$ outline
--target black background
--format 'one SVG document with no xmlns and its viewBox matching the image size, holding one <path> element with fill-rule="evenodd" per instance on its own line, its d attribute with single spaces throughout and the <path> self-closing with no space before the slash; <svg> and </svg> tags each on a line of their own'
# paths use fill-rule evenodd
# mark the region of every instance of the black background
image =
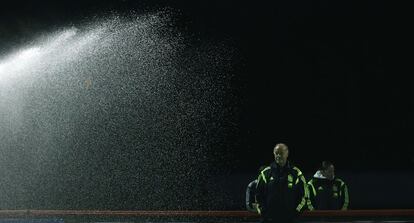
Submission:
<svg viewBox="0 0 414 223">
<path fill-rule="evenodd" d="M 398 6 L 401 11 L 391 11 L 395 5 L 391 7 L 383 1 L 301 1 L 221 1 L 217 0 L 203 1 L 117 1 L 113 0 L 99 1 L 63 1 L 23 1 L 3 2 L 1 8 L 0 50 L 2 57 L 17 45 L 22 44 L 42 32 L 81 21 L 92 15 L 103 15 L 115 12 L 120 14 L 154 12 L 160 9 L 167 8 L 177 11 L 176 25 L 186 32 L 213 39 L 229 40 L 239 52 L 239 62 L 235 68 L 236 77 L 233 82 L 233 104 L 236 108 L 235 118 L 236 122 L 221 153 L 227 159 L 216 165 L 231 173 L 255 173 L 259 166 L 272 162 L 272 149 L 276 142 L 286 142 L 289 146 L 291 159 L 307 173 L 313 172 L 322 160 L 332 160 L 340 172 L 391 172 L 412 171 L 414 166 L 412 131 L 414 124 L 413 112 L 414 94 L 409 57 L 411 44 L 409 18 L 403 11 L 404 6 Z"/>
</svg>

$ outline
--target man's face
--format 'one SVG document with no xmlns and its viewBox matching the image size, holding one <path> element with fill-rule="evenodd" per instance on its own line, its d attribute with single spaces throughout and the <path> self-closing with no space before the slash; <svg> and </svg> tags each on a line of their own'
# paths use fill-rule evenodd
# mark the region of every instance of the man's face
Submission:
<svg viewBox="0 0 414 223">
<path fill-rule="evenodd" d="M 288 156 L 288 148 L 287 150 L 286 146 L 281 145 L 277 145 L 274 149 L 274 151 L 275 161 L 278 165 L 283 166 L 286 164 Z"/>
<path fill-rule="evenodd" d="M 327 169 L 323 171 L 323 175 L 328 179 L 333 180 L 335 176 L 335 169 L 333 165 L 330 165 Z"/>
</svg>

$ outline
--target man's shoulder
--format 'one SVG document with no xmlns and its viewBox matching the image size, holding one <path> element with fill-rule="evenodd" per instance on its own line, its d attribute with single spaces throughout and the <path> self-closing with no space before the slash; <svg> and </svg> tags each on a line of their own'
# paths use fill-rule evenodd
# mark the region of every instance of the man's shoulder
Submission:
<svg viewBox="0 0 414 223">
<path fill-rule="evenodd" d="M 271 166 L 267 166 L 259 173 L 264 174 L 269 173 L 271 169 Z"/>
<path fill-rule="evenodd" d="M 296 166 L 292 165 L 292 170 L 299 176 L 303 175 L 302 171 Z"/>
<path fill-rule="evenodd" d="M 250 181 L 248 185 L 252 185 L 257 184 L 257 179 L 253 180 L 251 182 Z"/>
<path fill-rule="evenodd" d="M 252 181 L 248 184 L 248 188 L 255 188 L 257 184 L 258 180 L 256 179 Z"/>
<path fill-rule="evenodd" d="M 271 176 L 271 166 L 266 166 L 266 167 L 262 169 L 259 173 L 259 177 L 262 177 L 267 179 L 267 178 Z"/>
</svg>

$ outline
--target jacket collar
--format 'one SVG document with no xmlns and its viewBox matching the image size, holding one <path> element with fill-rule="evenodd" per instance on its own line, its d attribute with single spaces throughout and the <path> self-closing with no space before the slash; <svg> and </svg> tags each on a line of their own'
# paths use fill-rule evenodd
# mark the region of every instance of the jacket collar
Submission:
<svg viewBox="0 0 414 223">
<path fill-rule="evenodd" d="M 291 168 L 291 165 L 289 161 L 287 161 L 286 165 L 283 167 L 279 166 L 281 165 L 276 164 L 275 160 L 273 163 L 272 161 L 271 168 L 273 169 L 281 171 L 282 170 L 287 170 Z"/>
<path fill-rule="evenodd" d="M 327 179 L 321 172 L 319 169 L 314 175 L 313 178 L 320 179 Z"/>
<path fill-rule="evenodd" d="M 329 180 L 331 179 L 326 178 L 319 169 L 314 175 L 313 178 L 324 180 Z M 331 180 L 335 180 L 336 178 L 336 176 L 333 176 L 335 177 Z"/>
</svg>

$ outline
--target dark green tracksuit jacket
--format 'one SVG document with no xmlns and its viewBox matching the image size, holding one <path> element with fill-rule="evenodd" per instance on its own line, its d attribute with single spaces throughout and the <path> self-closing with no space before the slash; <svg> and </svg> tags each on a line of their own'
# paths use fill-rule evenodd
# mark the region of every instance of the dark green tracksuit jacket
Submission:
<svg viewBox="0 0 414 223">
<path fill-rule="evenodd" d="M 282 223 L 287 222 L 292 222 L 305 207 L 308 194 L 308 191 L 306 185 L 306 181 L 302 173 L 298 168 L 293 166 L 288 162 L 283 168 L 274 162 L 269 166 L 259 173 L 256 191 L 256 200 L 258 204 L 258 210 L 264 222 L 278 222 Z"/>
<path fill-rule="evenodd" d="M 309 195 L 309 199 L 307 205 L 309 210 L 347 210 L 349 203 L 349 196 L 347 186 L 341 179 L 335 178 L 332 180 L 327 179 L 322 176 L 319 170 L 308 183 Z"/>
</svg>

